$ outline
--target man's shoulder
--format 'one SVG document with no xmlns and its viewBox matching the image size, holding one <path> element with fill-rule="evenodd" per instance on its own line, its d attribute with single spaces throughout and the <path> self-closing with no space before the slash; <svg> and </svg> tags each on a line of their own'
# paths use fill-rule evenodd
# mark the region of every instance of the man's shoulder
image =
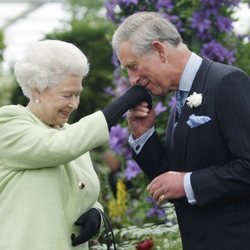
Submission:
<svg viewBox="0 0 250 250">
<path fill-rule="evenodd" d="M 211 65 L 210 69 L 210 73 L 217 73 L 219 75 L 223 75 L 230 74 L 236 72 L 240 72 L 244 74 L 245 74 L 245 72 L 239 68 L 235 66 L 214 61 L 210 60 L 212 62 Z"/>
</svg>

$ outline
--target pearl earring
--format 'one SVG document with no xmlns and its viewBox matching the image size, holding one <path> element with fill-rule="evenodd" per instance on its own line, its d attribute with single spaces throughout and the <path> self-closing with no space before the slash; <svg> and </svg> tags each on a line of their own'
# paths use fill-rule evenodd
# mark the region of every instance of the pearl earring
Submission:
<svg viewBox="0 0 250 250">
<path fill-rule="evenodd" d="M 38 103 L 41 101 L 38 99 L 36 99 L 35 102 Z"/>
</svg>

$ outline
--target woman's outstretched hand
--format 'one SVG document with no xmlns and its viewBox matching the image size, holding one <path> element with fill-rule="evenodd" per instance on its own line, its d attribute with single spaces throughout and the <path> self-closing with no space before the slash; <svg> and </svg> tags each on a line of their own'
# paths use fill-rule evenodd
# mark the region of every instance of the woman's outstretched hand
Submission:
<svg viewBox="0 0 250 250">
<path fill-rule="evenodd" d="M 110 128 L 117 123 L 124 113 L 140 104 L 140 103 L 145 102 L 148 104 L 148 108 L 151 109 L 152 107 L 152 100 L 151 96 L 145 88 L 141 86 L 137 85 L 136 85 L 132 87 L 126 92 L 112 103 L 103 109 L 102 112 L 103 112 L 108 124 L 109 129 Z"/>
</svg>

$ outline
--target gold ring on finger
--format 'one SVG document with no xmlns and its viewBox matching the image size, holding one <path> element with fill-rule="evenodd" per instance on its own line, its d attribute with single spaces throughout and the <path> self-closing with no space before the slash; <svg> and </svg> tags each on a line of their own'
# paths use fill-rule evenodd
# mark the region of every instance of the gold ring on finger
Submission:
<svg viewBox="0 0 250 250">
<path fill-rule="evenodd" d="M 163 195 L 160 195 L 159 200 L 162 201 L 163 201 L 165 197 L 164 193 Z"/>
</svg>

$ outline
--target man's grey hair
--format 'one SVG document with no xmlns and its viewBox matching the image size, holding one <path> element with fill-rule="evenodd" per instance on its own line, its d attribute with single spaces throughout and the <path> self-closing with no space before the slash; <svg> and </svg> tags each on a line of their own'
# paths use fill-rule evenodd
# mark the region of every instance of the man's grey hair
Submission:
<svg viewBox="0 0 250 250">
<path fill-rule="evenodd" d="M 129 42 L 131 46 L 133 52 L 137 54 L 149 54 L 152 50 L 152 42 L 157 41 L 165 42 L 173 47 L 177 47 L 181 42 L 182 44 L 182 39 L 176 28 L 170 21 L 165 18 L 160 14 L 156 12 L 139 12 L 128 17 L 124 21 L 117 29 L 114 34 L 112 40 L 112 46 L 115 52 L 122 42 Z"/>
<path fill-rule="evenodd" d="M 88 74 L 89 70 L 89 64 L 87 59 L 83 52 L 74 45 L 73 44 L 57 40 L 43 40 L 45 41 L 40 41 L 33 44 L 26 50 L 22 58 L 15 65 L 15 74 L 17 81 L 21 87 L 24 95 L 31 99 L 32 97 L 32 89 L 36 88 L 41 91 L 60 83 L 65 77 L 70 76 L 79 76 L 83 78 Z"/>
</svg>

